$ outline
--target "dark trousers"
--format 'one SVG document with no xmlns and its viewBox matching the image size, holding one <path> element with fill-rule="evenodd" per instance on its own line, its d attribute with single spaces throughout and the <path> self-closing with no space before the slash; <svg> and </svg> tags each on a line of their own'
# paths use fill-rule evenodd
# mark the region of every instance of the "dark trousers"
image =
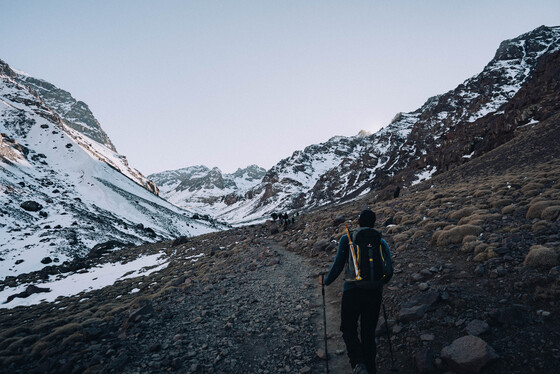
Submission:
<svg viewBox="0 0 560 374">
<path fill-rule="evenodd" d="M 359 363 L 364 363 L 367 367 L 369 373 L 371 374 L 376 372 L 375 360 L 376 356 L 375 331 L 379 315 L 382 297 L 382 289 L 376 290 L 368 290 L 355 288 L 343 292 L 341 310 L 341 330 L 352 368 L 353 368 Z M 360 320 L 360 339 L 358 336 L 358 320 Z"/>
</svg>

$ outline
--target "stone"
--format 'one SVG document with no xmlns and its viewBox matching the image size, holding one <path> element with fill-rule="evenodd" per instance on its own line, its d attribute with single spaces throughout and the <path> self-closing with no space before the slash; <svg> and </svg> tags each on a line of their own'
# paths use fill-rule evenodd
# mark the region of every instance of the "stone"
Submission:
<svg viewBox="0 0 560 374">
<path fill-rule="evenodd" d="M 429 292 L 421 293 L 414 296 L 407 302 L 403 302 L 405 303 L 401 304 L 405 307 L 410 307 L 420 305 L 428 305 L 426 306 L 431 307 L 434 305 L 440 300 L 440 296 L 439 292 L 435 291 L 431 291 Z"/>
<path fill-rule="evenodd" d="M 337 226 L 345 222 L 346 221 L 346 217 L 343 215 L 338 215 L 334 218 L 333 222 L 333 226 Z"/>
<path fill-rule="evenodd" d="M 497 359 L 499 357 L 495 350 L 483 340 L 477 337 L 471 335 L 467 335 L 453 341 L 450 345 L 443 348 L 440 356 L 447 364 L 450 370 L 460 374 L 465 373 L 479 373 L 483 367 L 491 361 Z"/>
<path fill-rule="evenodd" d="M 44 257 L 41 261 L 42 264 L 48 264 L 52 262 L 52 259 L 49 257 Z"/>
<path fill-rule="evenodd" d="M 319 251 L 323 251 L 326 250 L 330 243 L 328 240 L 324 239 L 316 242 L 314 246 L 315 250 Z"/>
<path fill-rule="evenodd" d="M 129 247 L 132 245 L 115 240 L 110 240 L 105 242 L 97 244 L 90 250 L 87 256 L 89 258 L 98 258 L 107 253 L 111 252 L 113 249 L 121 247 L 121 248 L 125 247 Z"/>
<path fill-rule="evenodd" d="M 426 333 L 428 334 L 423 334 L 420 336 L 420 340 L 423 341 L 433 341 L 435 339 L 435 335 L 430 333 Z"/>
<path fill-rule="evenodd" d="M 323 360 L 327 360 L 327 356 L 325 352 L 322 348 L 318 348 L 316 351 L 316 356 Z"/>
<path fill-rule="evenodd" d="M 20 207 L 27 211 L 35 212 L 38 211 L 39 211 L 44 208 L 43 207 L 42 205 L 34 201 L 28 200 L 30 201 L 26 201 L 20 204 Z"/>
<path fill-rule="evenodd" d="M 429 307 L 428 305 L 417 305 L 408 308 L 404 307 L 399 311 L 398 320 L 404 322 L 409 322 L 421 319 L 427 311 Z"/>
<path fill-rule="evenodd" d="M 11 295 L 7 298 L 7 302 L 9 303 L 11 301 L 15 298 L 26 298 L 32 295 L 33 294 L 47 292 L 51 292 L 50 288 L 44 288 L 38 287 L 34 285 L 31 285 L 26 288 L 26 290 L 17 294 Z"/>
<path fill-rule="evenodd" d="M 175 247 L 179 245 L 184 244 L 188 242 L 188 238 L 185 236 L 181 236 L 173 240 L 172 245 L 172 247 Z"/>
<path fill-rule="evenodd" d="M 467 333 L 474 336 L 478 336 L 485 333 L 489 330 L 489 325 L 485 321 L 477 320 L 475 319 L 468 323 L 466 327 L 466 329 Z"/>
</svg>

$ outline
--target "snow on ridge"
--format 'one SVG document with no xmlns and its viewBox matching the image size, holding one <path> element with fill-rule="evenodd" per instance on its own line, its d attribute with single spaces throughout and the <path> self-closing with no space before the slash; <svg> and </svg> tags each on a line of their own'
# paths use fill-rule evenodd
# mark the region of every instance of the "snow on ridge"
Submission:
<svg viewBox="0 0 560 374">
<path fill-rule="evenodd" d="M 46 266 L 40 261 L 45 257 L 51 257 L 60 262 L 86 255 L 95 244 L 109 240 L 117 240 L 125 243 L 140 244 L 157 240 L 169 239 L 182 235 L 191 236 L 219 230 L 221 226 L 190 218 L 192 213 L 179 208 L 145 189 L 137 182 L 145 180 L 138 171 L 129 167 L 125 157 L 69 127 L 33 92 L 13 79 L 11 75 L 0 74 L 0 132 L 5 133 L 0 142 L 0 153 L 10 157 L 0 158 L 0 207 L 0 274 L 2 278 L 38 270 Z M 25 211 L 20 204 L 27 200 L 34 201 L 42 206 L 39 212 Z"/>
</svg>

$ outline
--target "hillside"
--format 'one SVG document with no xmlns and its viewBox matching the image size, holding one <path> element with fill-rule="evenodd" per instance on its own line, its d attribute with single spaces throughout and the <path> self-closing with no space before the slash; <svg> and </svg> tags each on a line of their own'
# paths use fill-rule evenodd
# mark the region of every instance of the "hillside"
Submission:
<svg viewBox="0 0 560 374">
<path fill-rule="evenodd" d="M 275 211 L 296 212 L 348 200 L 372 191 L 388 188 L 388 197 L 396 187 L 409 186 L 453 168 L 481 155 L 511 139 L 517 127 L 543 120 L 554 110 L 555 101 L 551 100 L 542 108 L 527 105 L 529 100 L 539 100 L 541 91 L 551 87 L 539 80 L 538 70 L 551 77 L 557 69 L 557 56 L 560 49 L 560 27 L 542 26 L 532 31 L 501 43 L 494 57 L 479 74 L 467 79 L 453 90 L 428 99 L 423 106 L 410 113 L 399 113 L 389 125 L 372 135 L 362 134 L 350 137 L 336 136 L 323 143 L 309 146 L 280 161 L 268 170 L 260 182 L 248 190 L 215 194 L 207 201 L 215 216 L 230 223 L 248 223 L 262 221 Z M 165 196 L 179 206 L 188 206 L 191 202 L 182 189 L 166 188 Z M 204 189 L 195 190 L 190 195 L 205 194 Z M 554 96 L 554 88 L 549 91 Z"/>
<path fill-rule="evenodd" d="M 440 358 L 442 348 L 468 333 L 478 335 L 500 356 L 483 367 L 482 373 L 554 372 L 560 353 L 558 294 L 560 287 L 559 254 L 560 156 L 560 118 L 558 114 L 516 133 L 516 138 L 478 158 L 404 191 L 399 198 L 379 202 L 371 193 L 356 201 L 304 215 L 284 231 L 272 222 L 192 238 L 187 242 L 166 242 L 110 253 L 102 262 L 128 262 L 139 256 L 158 255 L 160 267 L 150 274 L 120 280 L 112 286 L 48 303 L 0 310 L 2 372 L 18 373 L 31 372 L 179 372 L 196 373 L 257 371 L 315 373 L 324 372 L 324 362 L 314 354 L 322 345 L 320 289 L 315 277 L 330 266 L 345 221 L 353 225 L 362 207 L 371 206 L 378 214 L 378 226 L 392 249 L 397 271 L 385 294 L 399 372 L 413 373 L 416 365 L 432 368 L 433 372 L 444 372 L 448 363 Z M 345 370 L 344 346 L 336 328 L 341 287 L 339 282 L 327 288 L 331 368 Z M 379 336 L 379 372 L 388 372 L 390 364 L 385 337 Z M 2 298 L 14 293 L 5 283 Z M 388 227 L 381 226 L 390 217 L 394 223 Z M 36 280 L 37 287 L 50 287 Z M 411 299 L 419 304 L 410 308 Z"/>
<path fill-rule="evenodd" d="M 321 290 L 316 277 L 330 268 L 345 223 L 354 228 L 359 211 L 370 206 L 378 215 L 376 227 L 391 246 L 396 273 L 383 292 L 397 367 L 401 373 L 555 373 L 560 359 L 560 136 L 560 54 L 556 28 L 543 27 L 503 43 L 486 70 L 452 92 L 429 100 L 419 111 L 398 116 L 389 126 L 371 137 L 338 137 L 296 153 L 246 193 L 264 187 L 266 199 L 260 198 L 259 214 L 280 206 L 277 199 L 298 197 L 291 181 L 310 172 L 296 167 L 326 162 L 334 146 L 346 169 L 369 175 L 368 165 L 384 165 L 359 189 L 352 183 L 338 186 L 347 177 L 335 178 L 336 168 L 322 176 L 324 191 L 331 193 L 336 204 L 307 204 L 293 224 L 284 226 L 272 221 L 188 237 L 165 226 L 175 220 L 162 221 L 150 243 L 115 250 L 102 244 L 80 257 L 0 280 L 0 373 L 325 373 Z M 44 228 L 42 219 L 76 219 L 74 208 L 99 214 L 90 219 L 101 224 L 90 235 L 128 229 L 126 238 L 147 239 L 147 230 L 133 225 L 139 221 L 123 215 L 136 203 L 159 217 L 169 210 L 179 214 L 178 207 L 157 203 L 160 199 L 102 162 L 96 161 L 67 134 L 61 118 L 7 75 L 0 105 L 8 136 L 1 135 L 2 175 L 8 183 L 3 194 L 1 224 L 12 225 L 10 235 L 36 244 L 52 236 L 32 236 L 30 227 L 39 227 L 49 233 L 68 230 Z M 325 289 L 330 372 L 349 373 L 344 344 L 338 330 L 342 278 Z M 47 203 L 47 218 L 18 208 L 23 187 Z M 382 318 L 378 327 L 378 373 L 390 373 L 391 362 Z M 384 152 L 358 160 L 346 156 L 359 149 L 363 153 L 369 138 L 386 145 Z M 206 170 L 199 182 L 211 188 L 221 179 Z M 61 185 L 69 192 L 59 199 L 51 189 Z M 201 222 L 185 217 L 186 230 Z M 289 195 L 275 193 L 277 185 L 286 187 Z M 65 209 L 57 213 L 47 197 Z M 393 198 L 394 187 L 402 186 L 400 196 Z M 106 210 L 97 210 L 97 201 L 106 202 Z M 74 231 L 89 225 L 79 220 Z M 460 362 L 466 357 L 475 357 L 468 365 Z M 89 194 L 100 190 L 107 199 Z M 298 178 L 299 186 L 311 182 Z M 464 94 L 480 90 L 480 96 Z M 462 338 L 477 344 L 468 346 Z"/>
<path fill-rule="evenodd" d="M 77 110 L 86 108 L 67 93 L 43 81 L 16 73 L 4 62 L 0 61 L 0 279 L 39 270 L 50 264 L 61 264 L 79 257 L 85 257 L 97 245 L 105 245 L 113 249 L 171 238 L 181 235 L 194 235 L 214 231 L 220 228 L 209 222 L 192 219 L 192 213 L 178 208 L 157 196 L 157 187 L 129 165 L 125 157 L 115 152 L 112 145 L 89 110 L 79 118 Z M 74 128 L 85 127 L 89 122 L 88 131 L 80 132 Z"/>
</svg>

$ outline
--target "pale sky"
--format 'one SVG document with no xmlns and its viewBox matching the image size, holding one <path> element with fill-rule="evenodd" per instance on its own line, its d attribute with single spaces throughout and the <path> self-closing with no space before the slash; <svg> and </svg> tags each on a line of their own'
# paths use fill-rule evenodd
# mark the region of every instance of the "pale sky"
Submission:
<svg viewBox="0 0 560 374">
<path fill-rule="evenodd" d="M 0 58 L 15 68 L 57 85 L 88 105 L 121 154 L 127 156 L 130 164 L 145 174 L 201 164 L 228 172 L 253 164 L 269 168 L 298 149 L 327 140 L 336 135 L 354 136 L 362 129 L 373 132 L 388 124 L 396 113 L 413 111 L 421 106 L 429 97 L 446 92 L 480 71 L 492 58 L 501 41 L 516 37 L 541 25 L 560 26 L 560 1 L 530 0 L 460 1 L 290 0 L 170 1 L 0 0 Z"/>
</svg>

